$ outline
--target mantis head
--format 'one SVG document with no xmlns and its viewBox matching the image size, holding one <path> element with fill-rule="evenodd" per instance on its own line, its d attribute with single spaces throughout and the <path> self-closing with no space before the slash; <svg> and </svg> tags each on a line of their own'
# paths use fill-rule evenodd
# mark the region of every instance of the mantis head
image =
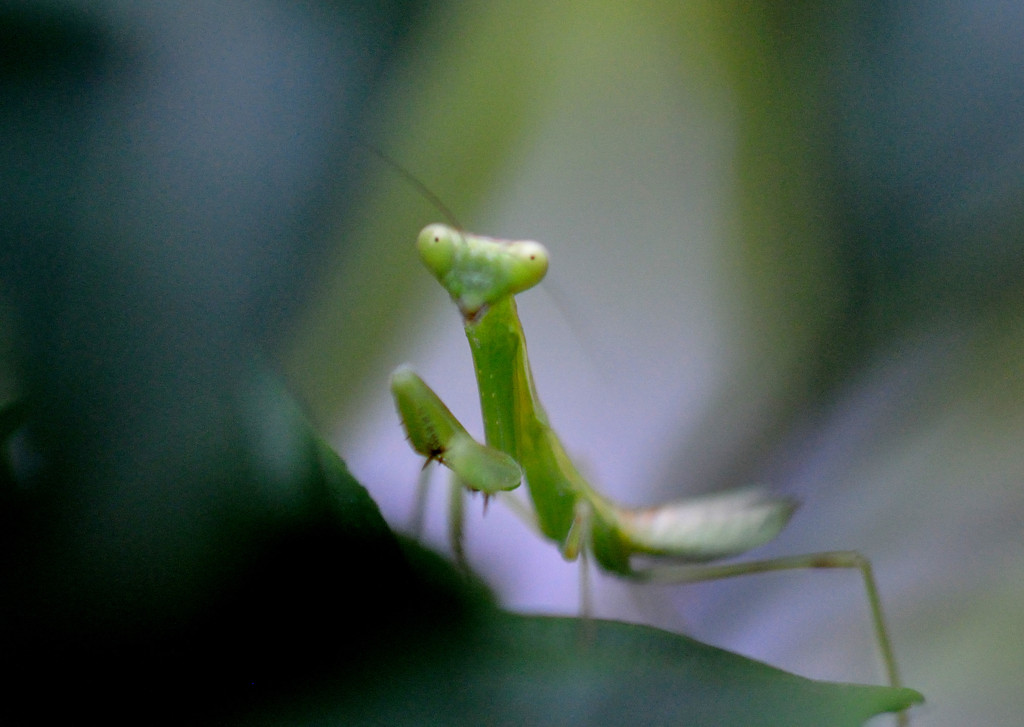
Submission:
<svg viewBox="0 0 1024 727">
<path fill-rule="evenodd" d="M 441 224 L 432 224 L 423 229 L 417 238 L 417 247 L 425 265 L 448 292 L 467 321 L 476 321 L 495 303 L 531 288 L 542 280 L 548 268 L 549 255 L 545 247 L 536 241 L 507 241 L 469 234 Z"/>
</svg>

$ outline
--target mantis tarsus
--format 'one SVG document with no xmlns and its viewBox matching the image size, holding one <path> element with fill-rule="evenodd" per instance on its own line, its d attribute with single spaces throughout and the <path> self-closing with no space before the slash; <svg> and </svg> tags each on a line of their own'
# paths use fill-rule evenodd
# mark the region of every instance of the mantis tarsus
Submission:
<svg viewBox="0 0 1024 727">
<path fill-rule="evenodd" d="M 426 267 L 449 293 L 462 315 L 475 367 L 487 444 L 476 442 L 431 389 L 408 367 L 401 367 L 392 374 L 391 389 L 411 446 L 420 454 L 449 468 L 465 488 L 489 496 L 516 488 L 525 477 L 533 507 L 532 524 L 570 560 L 589 555 L 604 571 L 638 581 L 676 583 L 703 581 L 778 570 L 814 568 L 853 568 L 862 574 L 881 657 L 890 686 L 901 686 L 870 563 L 857 552 L 839 551 L 727 564 L 708 562 L 744 553 L 773 539 L 788 522 L 797 504 L 791 499 L 773 496 L 758 488 L 747 488 L 645 508 L 619 506 L 595 490 L 577 470 L 550 424 L 536 393 L 514 296 L 538 284 L 547 272 L 548 252 L 535 241 L 505 241 L 465 233 L 439 223 L 424 228 L 416 243 Z M 461 553 L 461 487 L 453 493 L 452 544 L 457 555 Z M 633 556 L 649 556 L 657 564 L 637 568 Z M 899 714 L 899 724 L 906 724 L 905 714 Z"/>
</svg>

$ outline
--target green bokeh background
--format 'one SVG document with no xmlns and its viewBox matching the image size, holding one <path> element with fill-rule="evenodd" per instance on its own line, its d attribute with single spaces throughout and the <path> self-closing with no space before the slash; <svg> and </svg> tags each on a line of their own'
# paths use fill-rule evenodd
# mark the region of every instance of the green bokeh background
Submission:
<svg viewBox="0 0 1024 727">
<path fill-rule="evenodd" d="M 644 503 L 756 479 L 798 495 L 806 505 L 766 555 L 845 547 L 860 549 L 875 561 L 905 679 L 930 699 L 916 725 L 1013 724 L 1021 703 L 1013 675 L 1024 673 L 1021 611 L 1022 409 L 1019 209 L 1024 182 L 976 146 L 979 133 L 1011 145 L 1022 124 L 1016 107 L 994 128 L 973 126 L 977 90 L 960 87 L 975 55 L 999 57 L 1001 45 L 951 28 L 926 8 L 910 4 L 814 8 L 797 4 L 541 4 L 452 6 L 424 26 L 380 108 L 385 124 L 374 142 L 424 181 L 474 232 L 541 239 L 553 250 L 549 292 L 524 295 L 522 308 L 539 386 L 554 422 L 601 486 L 627 502 Z M 291 377 L 323 423 L 341 421 L 335 440 L 395 523 L 406 522 L 416 464 L 402 457 L 401 435 L 383 392 L 389 368 L 410 360 L 468 422 L 475 418 L 470 366 L 456 317 L 408 251 L 417 229 L 440 214 L 385 167 L 371 173 L 369 202 L 336 266 L 289 355 Z M 598 613 L 654 621 L 816 677 L 869 680 L 876 674 L 862 597 L 853 575 L 813 574 L 692 587 L 683 595 L 598 584 Z M 572 611 L 574 574 L 523 541 L 525 534 L 493 511 L 471 525 L 470 555 L 513 606 Z M 928 41 L 959 50 L 924 71 L 905 54 L 929 51 Z M 918 103 L 936 88 L 949 109 Z M 946 177 L 936 160 L 962 160 Z M 359 389 L 334 372 L 358 372 Z M 443 548 L 443 526 L 434 522 L 433 541 Z M 901 100 L 912 108 L 896 123 Z"/>
<path fill-rule="evenodd" d="M 395 55 L 352 95 L 315 95 L 336 80 L 325 58 L 358 62 L 377 46 L 335 56 L 318 52 L 344 46 L 339 3 L 267 3 L 256 16 L 229 4 L 174 16 L 176 4 L 158 4 L 149 27 L 122 4 L 15 3 L 2 21 L 47 20 L 40 58 L 70 39 L 86 50 L 57 57 L 58 84 L 43 89 L 48 106 L 3 106 L 0 121 L 13 131 L 6 147 L 2 302 L 16 301 L 2 327 L 5 390 L 42 398 L 42 449 L 75 472 L 54 490 L 4 489 L 4 608 L 47 603 L 18 616 L 65 634 L 84 624 L 101 644 L 109 626 L 130 644 L 153 628 L 173 634 L 273 553 L 274 576 L 291 575 L 288 555 L 317 553 L 307 569 L 318 585 L 352 575 L 388 580 L 392 553 L 337 555 L 334 535 L 288 539 L 325 509 L 301 484 L 317 480 L 306 431 L 277 381 L 278 374 L 399 529 L 408 518 L 418 463 L 404 443 L 385 388 L 390 369 L 410 361 L 477 432 L 470 363 L 455 313 L 415 259 L 411 242 L 439 212 L 401 176 L 358 144 L 371 144 L 420 179 L 474 232 L 541 239 L 553 252 L 550 279 L 521 302 L 538 384 L 553 422 L 595 483 L 624 502 L 639 504 L 758 481 L 804 501 L 791 527 L 759 556 L 853 547 L 873 559 L 905 681 L 928 696 L 915 725 L 1016 724 L 1020 722 L 1022 547 L 1021 232 L 1024 109 L 1018 108 L 1020 12 L 1011 4 L 929 6 L 923 3 L 602 3 L 430 3 L 391 36 Z M 634 588 L 602 578 L 595 586 L 597 615 L 657 624 L 818 679 L 878 681 L 863 595 L 852 573 L 772 575 L 682 588 Z M 469 560 L 512 608 L 567 614 L 576 608 L 576 570 L 497 507 L 469 521 Z M 238 98 L 160 77 L 190 102 L 171 107 L 173 124 L 150 126 L 148 72 L 197 49 L 215 49 L 209 68 L 239 76 Z M 12 99 L 48 74 L 8 46 L 2 69 Z M 87 264 L 62 266 L 43 243 L 76 238 L 97 243 Z M 292 24 L 324 30 L 300 53 L 265 28 L 294 39 Z M 293 66 L 260 65 L 276 53 L 319 74 L 307 89 Z M 40 463 L 14 445 L 11 484 Z M 173 180 L 161 164 L 183 148 L 190 176 Z M 111 75 L 75 75 L 113 47 Z M 248 105 L 277 101 L 287 113 L 247 118 Z M 219 167 L 223 148 L 267 163 Z M 431 520 L 426 541 L 445 548 L 440 514 Z M 190 240 L 195 231 L 222 228 L 234 237 Z M 296 141 L 309 158 L 273 157 Z M 377 602 L 364 593 L 355 598 L 372 616 Z M 17 177 L 38 160 L 40 177 Z M 183 220 L 170 232 L 151 222 Z"/>
</svg>

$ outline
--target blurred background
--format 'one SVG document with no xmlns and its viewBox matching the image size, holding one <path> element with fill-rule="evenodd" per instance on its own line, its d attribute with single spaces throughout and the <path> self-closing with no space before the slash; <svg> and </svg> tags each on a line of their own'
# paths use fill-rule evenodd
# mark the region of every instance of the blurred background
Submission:
<svg viewBox="0 0 1024 727">
<path fill-rule="evenodd" d="M 90 600 L 96 620 L 165 618 L 200 607 L 206 592 L 245 555 L 245 539 L 224 551 L 219 513 L 244 500 L 253 520 L 295 516 L 284 409 L 268 380 L 279 373 L 398 530 L 408 524 L 420 462 L 406 446 L 387 391 L 387 376 L 398 363 L 411 362 L 472 431 L 480 431 L 472 368 L 457 313 L 415 259 L 412 242 L 441 212 L 362 144 L 382 150 L 428 186 L 472 232 L 544 241 L 553 255 L 548 281 L 519 299 L 537 384 L 555 428 L 596 486 L 624 503 L 642 505 L 757 481 L 803 501 L 789 528 L 757 556 L 855 548 L 873 560 L 905 682 L 927 695 L 915 725 L 1016 724 L 1024 665 L 1024 546 L 1019 535 L 1024 507 L 1024 379 L 1021 374 L 1024 256 L 1018 223 L 1024 210 L 1024 10 L 1012 3 L 838 3 L 825 10 L 798 3 L 592 3 L 295 5 L 269 2 L 194 7 L 175 3 L 24 3 L 1 16 L 5 45 L 2 281 L 7 389 L 42 401 L 36 448 L 19 454 L 20 472 L 56 460 L 58 470 L 82 472 L 32 557 L 76 575 L 54 592 L 106 593 L 102 583 L 118 582 L 121 598 Z M 775 574 L 676 588 L 635 587 L 597 578 L 596 615 L 657 624 L 817 679 L 880 681 L 862 586 L 853 572 Z M 471 508 L 468 559 L 512 609 L 574 614 L 578 572 L 501 508 Z M 264 476 L 258 492 L 213 490 L 228 449 Z M 425 537 L 446 548 L 439 486 Z M 46 31 L 25 47 L 26 28 Z M 175 507 L 152 508 L 166 494 Z"/>
</svg>

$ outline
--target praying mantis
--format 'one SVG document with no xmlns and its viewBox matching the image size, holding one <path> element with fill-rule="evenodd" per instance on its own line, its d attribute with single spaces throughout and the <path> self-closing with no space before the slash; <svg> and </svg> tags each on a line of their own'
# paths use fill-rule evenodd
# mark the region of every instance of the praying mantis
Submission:
<svg viewBox="0 0 1024 727">
<path fill-rule="evenodd" d="M 797 507 L 794 500 L 751 487 L 644 508 L 621 506 L 600 493 L 580 474 L 548 420 L 535 388 L 514 296 L 540 283 L 547 271 L 550 257 L 544 245 L 530 240 L 508 241 L 470 234 L 436 223 L 423 229 L 415 243 L 424 264 L 450 295 L 462 317 L 475 368 L 485 432 L 485 444 L 475 440 L 426 383 L 406 365 L 391 375 L 391 390 L 411 447 L 430 463 L 436 461 L 451 470 L 460 486 L 454 491 L 450 532 L 454 553 L 461 558 L 461 505 L 463 488 L 491 497 L 517 488 L 525 478 L 533 510 L 524 517 L 569 560 L 592 558 L 601 569 L 616 576 L 641 582 L 680 583 L 712 580 L 771 571 L 814 568 L 848 568 L 861 572 L 875 636 L 889 686 L 901 685 L 870 561 L 855 551 L 837 551 L 725 564 L 712 561 L 739 555 L 773 539 L 784 528 Z M 899 714 L 898 724 L 907 725 L 905 713 Z M 637 566 L 635 557 L 654 562 Z"/>
</svg>

